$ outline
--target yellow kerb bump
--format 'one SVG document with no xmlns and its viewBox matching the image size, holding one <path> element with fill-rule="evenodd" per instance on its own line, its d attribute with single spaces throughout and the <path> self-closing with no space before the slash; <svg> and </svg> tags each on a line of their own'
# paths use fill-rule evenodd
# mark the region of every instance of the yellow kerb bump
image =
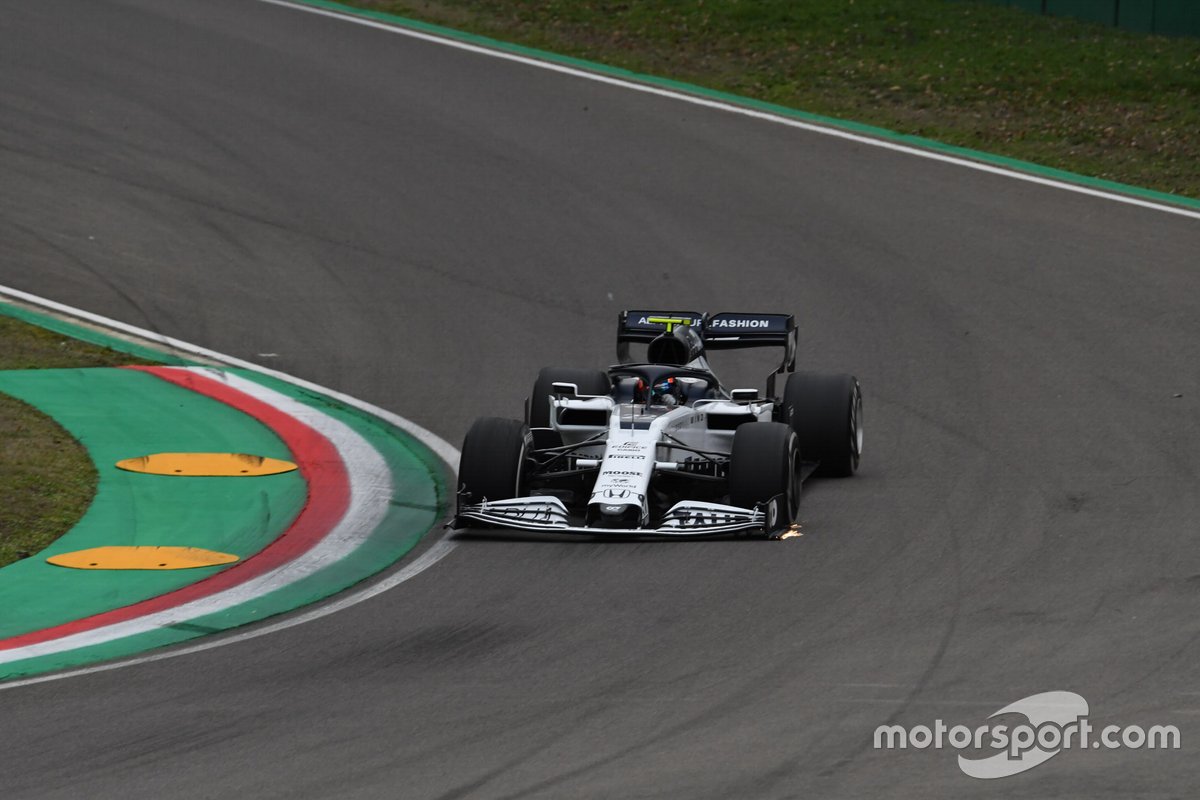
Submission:
<svg viewBox="0 0 1200 800">
<path fill-rule="evenodd" d="M 117 462 L 116 466 L 121 469 L 134 472 L 159 475 L 212 477 L 217 476 L 248 477 L 269 475 L 287 472 L 297 469 L 296 464 L 285 460 L 248 454 L 232 453 L 160 453 L 125 459 Z"/>
<path fill-rule="evenodd" d="M 78 569 L 117 570 L 167 570 L 217 566 L 239 561 L 239 556 L 193 547 L 163 546 L 106 546 L 65 553 L 48 557 L 47 561 L 54 565 Z"/>
</svg>

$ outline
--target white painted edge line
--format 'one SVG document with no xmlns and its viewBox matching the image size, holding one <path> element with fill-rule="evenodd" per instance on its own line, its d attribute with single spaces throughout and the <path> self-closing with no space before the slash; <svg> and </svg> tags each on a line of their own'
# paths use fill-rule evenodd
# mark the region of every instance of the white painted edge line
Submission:
<svg viewBox="0 0 1200 800">
<path fill-rule="evenodd" d="M 482 55 L 518 63 L 562 74 L 706 107 L 892 151 L 1049 187 L 1200 220 L 1200 211 L 1165 204 L 1046 177 L 872 137 L 772 113 L 589 71 L 452 39 L 355 15 L 283 0 L 256 0 L 263 3 L 330 18 Z"/>
<path fill-rule="evenodd" d="M 231 366 L 250 370 L 332 398 L 384 420 L 411 435 L 445 462 L 453 473 L 457 469 L 459 451 L 437 435 L 398 415 L 340 392 L 237 358 L 9 287 L 0 285 L 0 295 L 182 352 L 204 357 Z M 148 655 L 133 657 L 110 663 L 1 683 L 0 690 L 57 680 L 166 659 L 211 649 L 268 634 L 334 613 L 369 599 L 414 577 L 438 562 L 455 548 L 456 544 L 444 535 L 416 560 L 384 578 L 360 589 L 353 589 L 333 601 L 279 621 L 256 627 L 240 633 Z M 262 390 L 273 391 L 254 382 L 223 374 L 224 379 L 235 379 Z M 283 399 L 303 405 L 280 394 Z"/>
</svg>

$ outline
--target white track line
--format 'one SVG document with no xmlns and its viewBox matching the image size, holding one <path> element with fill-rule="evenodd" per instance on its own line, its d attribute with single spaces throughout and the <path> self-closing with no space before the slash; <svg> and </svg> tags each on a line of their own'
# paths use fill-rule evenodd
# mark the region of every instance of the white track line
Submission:
<svg viewBox="0 0 1200 800">
<path fill-rule="evenodd" d="M 435 434 L 404 418 L 366 402 L 304 380 L 230 356 L 5 286 L 0 286 L 0 295 L 164 347 L 202 357 L 231 366 L 251 370 L 329 397 L 383 419 L 408 433 L 445 461 L 452 473 L 457 467 L 459 451 Z M 414 577 L 435 564 L 451 552 L 456 545 L 444 536 L 413 562 L 379 581 L 343 594 L 335 600 L 282 620 L 236 634 L 144 656 L 139 656 L 110 663 L 0 684 L 1 690 L 115 669 L 203 651 L 268 634 L 328 615 L 369 599 Z M 248 384 L 252 382 L 232 376 L 224 377 Z M 270 390 L 253 383 L 254 387 Z M 284 400 L 295 402 L 280 394 Z"/>
<path fill-rule="evenodd" d="M 1200 220 L 1200 211 L 1139 198 L 1046 177 L 872 137 L 751 108 L 623 79 L 444 37 L 350 14 L 282 0 L 257 0 L 263 3 L 325 17 L 499 59 L 510 61 L 571 76 L 770 122 L 871 146 L 1049 187 Z"/>
</svg>

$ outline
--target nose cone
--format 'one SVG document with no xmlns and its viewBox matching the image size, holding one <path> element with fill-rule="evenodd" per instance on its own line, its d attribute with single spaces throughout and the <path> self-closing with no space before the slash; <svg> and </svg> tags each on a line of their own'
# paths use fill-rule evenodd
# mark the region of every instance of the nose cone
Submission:
<svg viewBox="0 0 1200 800">
<path fill-rule="evenodd" d="M 633 528 L 638 527 L 642 514 L 641 504 L 635 495 L 627 490 L 605 490 L 602 496 L 590 504 L 588 510 L 588 525 L 605 528 Z"/>
</svg>

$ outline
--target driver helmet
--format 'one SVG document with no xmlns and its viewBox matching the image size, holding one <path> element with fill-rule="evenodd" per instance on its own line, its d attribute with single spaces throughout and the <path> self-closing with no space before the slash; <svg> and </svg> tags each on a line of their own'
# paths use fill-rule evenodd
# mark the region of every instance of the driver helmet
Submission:
<svg viewBox="0 0 1200 800">
<path fill-rule="evenodd" d="M 651 390 L 650 404 L 655 405 L 675 406 L 683 404 L 684 395 L 682 387 L 675 377 L 671 376 L 655 382 Z"/>
</svg>

